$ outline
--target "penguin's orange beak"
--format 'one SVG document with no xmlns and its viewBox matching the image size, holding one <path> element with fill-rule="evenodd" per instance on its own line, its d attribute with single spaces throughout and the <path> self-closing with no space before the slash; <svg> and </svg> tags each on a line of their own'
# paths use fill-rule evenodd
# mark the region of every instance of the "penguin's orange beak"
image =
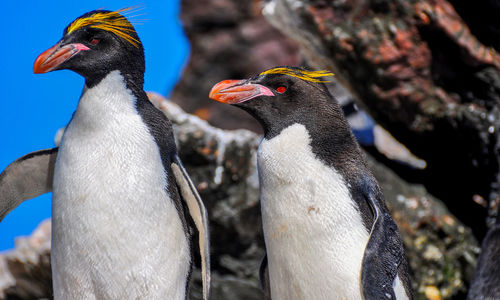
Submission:
<svg viewBox="0 0 500 300">
<path fill-rule="evenodd" d="M 36 74 L 45 73 L 49 72 L 55 69 L 60 65 L 81 51 L 89 50 L 91 49 L 82 44 L 78 43 L 70 44 L 62 46 L 61 47 L 61 43 L 57 43 L 57 44 L 40 54 L 35 61 L 33 68 L 33 72 Z"/>
<path fill-rule="evenodd" d="M 248 82 L 248 80 L 224 80 L 214 85 L 210 92 L 209 97 L 214 100 L 224 103 L 229 104 L 238 104 L 259 96 L 275 96 L 275 94 L 268 88 L 262 85 Z"/>
</svg>

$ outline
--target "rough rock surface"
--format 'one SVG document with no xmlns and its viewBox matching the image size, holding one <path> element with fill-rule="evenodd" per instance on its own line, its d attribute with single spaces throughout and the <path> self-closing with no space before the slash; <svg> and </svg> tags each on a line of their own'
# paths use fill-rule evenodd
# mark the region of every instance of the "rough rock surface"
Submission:
<svg viewBox="0 0 500 300">
<path fill-rule="evenodd" d="M 205 0 L 182 0 L 181 5 L 181 12 L 180 16 L 191 47 L 190 57 L 181 79 L 176 86 L 170 97 L 185 110 L 207 120 L 212 124 L 220 128 L 229 129 L 244 128 L 259 132 L 261 128 L 254 120 L 241 110 L 228 106 L 221 106 L 212 101 L 207 101 L 210 89 L 216 83 L 225 79 L 241 79 L 250 77 L 277 65 L 300 65 L 301 61 L 298 48 L 295 44 L 267 22 L 261 14 L 261 1 Z"/>
<path fill-rule="evenodd" d="M 50 263 L 51 223 L 49 219 L 41 223 L 29 237 L 20 237 L 16 239 L 14 251 L 5 252 L 0 255 L 0 299 L 38 299 L 51 298 L 52 294 L 52 288 Z"/>
<path fill-rule="evenodd" d="M 262 299 L 257 276 L 260 261 L 264 252 L 258 196 L 258 183 L 255 154 L 261 137 L 247 130 L 226 131 L 211 126 L 201 119 L 185 113 L 177 106 L 158 95 L 150 94 L 151 101 L 166 113 L 173 122 L 181 158 L 203 198 L 209 213 L 211 234 L 213 282 L 212 299 L 222 300 L 229 299 Z M 422 186 L 407 183 L 372 157 L 368 156 L 368 161 L 384 192 L 388 204 L 402 233 L 419 298 L 424 298 L 427 293 L 436 293 L 444 298 L 464 294 L 476 261 L 478 246 L 470 231 L 453 216 L 440 201 L 429 195 Z M 49 245 L 50 224 L 44 223 L 41 231 L 37 231 L 31 239 L 18 242 L 18 248 L 0 257 L 0 295 L 7 299 L 17 299 L 50 298 Z M 201 299 L 199 272 L 195 270 L 191 292 L 192 299 Z M 12 262 L 25 262 L 18 265 Z"/>
</svg>

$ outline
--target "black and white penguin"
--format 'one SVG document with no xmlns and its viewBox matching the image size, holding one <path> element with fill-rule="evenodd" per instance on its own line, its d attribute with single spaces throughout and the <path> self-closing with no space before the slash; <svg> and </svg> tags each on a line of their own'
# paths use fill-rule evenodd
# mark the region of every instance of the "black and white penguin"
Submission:
<svg viewBox="0 0 500 300">
<path fill-rule="evenodd" d="M 30 154 L 17 160 L 7 167 L 0 176 L 1 218 L 24 200 L 53 190 L 52 230 L 52 250 L 51 254 L 54 294 L 54 299 L 187 299 L 187 289 L 192 267 L 192 223 L 197 228 L 202 262 L 203 298 L 208 299 L 210 281 L 207 218 L 205 208 L 178 156 L 170 121 L 150 103 L 143 88 L 145 66 L 143 46 L 132 25 L 122 14 L 125 10 L 115 11 L 91 11 L 74 20 L 64 31 L 62 39 L 54 46 L 42 53 L 35 61 L 34 73 L 42 73 L 65 69 L 73 70 L 85 78 L 85 85 L 76 110 L 63 135 L 59 149 L 45 150 Z M 21 174 L 32 175 L 23 179 Z"/>
<path fill-rule="evenodd" d="M 334 75 L 325 71 L 308 71 L 298 68 L 278 67 L 266 71 L 249 80 L 225 80 L 215 85 L 209 94 L 212 99 L 237 106 L 249 113 L 259 121 L 264 130 L 264 137 L 259 147 L 257 156 L 259 173 L 262 217 L 267 256 L 261 269 L 262 281 L 269 282 L 270 297 L 276 299 L 411 299 L 412 295 L 404 251 L 397 227 L 386 207 L 379 186 L 369 170 L 358 145 L 343 115 L 341 108 L 323 83 L 323 77 Z"/>
</svg>

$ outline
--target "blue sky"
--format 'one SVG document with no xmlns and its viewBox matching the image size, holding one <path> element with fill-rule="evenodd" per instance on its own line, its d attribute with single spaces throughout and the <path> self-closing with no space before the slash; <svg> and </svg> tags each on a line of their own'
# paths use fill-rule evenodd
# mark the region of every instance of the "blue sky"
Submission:
<svg viewBox="0 0 500 300">
<path fill-rule="evenodd" d="M 148 19 L 135 27 L 145 47 L 146 61 L 145 90 L 158 92 L 167 96 L 173 87 L 187 59 L 189 47 L 177 17 L 179 12 L 179 0 L 155 1 L 99 1 L 91 0 L 72 2 L 64 1 L 24 1 L 22 8 L 15 0 L 3 3 L 4 16 L 0 19 L 0 26 L 3 30 L 1 52 L 3 70 L 0 74 L 0 170 L 19 157 L 32 151 L 54 147 L 54 137 L 58 129 L 66 125 L 77 105 L 84 81 L 82 77 L 70 71 L 57 71 L 45 74 L 33 74 L 32 69 L 35 58 L 42 52 L 52 46 L 61 38 L 63 29 L 73 20 L 84 13 L 99 8 L 114 10 L 139 4 L 144 8 L 139 12 L 146 14 L 137 19 Z M 14 237 L 29 234 L 43 220 L 51 216 L 51 193 L 37 198 L 27 201 L 12 212 L 0 223 L 0 251 L 12 248 L 14 244 Z"/>
</svg>

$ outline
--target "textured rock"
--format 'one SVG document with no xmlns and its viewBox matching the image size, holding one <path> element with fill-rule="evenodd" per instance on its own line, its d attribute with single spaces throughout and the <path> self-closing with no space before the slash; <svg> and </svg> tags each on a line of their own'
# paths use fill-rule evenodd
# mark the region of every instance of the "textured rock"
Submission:
<svg viewBox="0 0 500 300">
<path fill-rule="evenodd" d="M 459 299 L 465 295 L 474 270 L 479 249 L 478 245 L 470 229 L 464 226 L 456 217 L 451 214 L 443 203 L 430 195 L 422 185 L 408 183 L 403 180 L 387 167 L 368 156 L 368 163 L 383 190 L 387 204 L 401 232 L 409 260 L 410 267 L 413 274 L 413 282 L 417 299 L 425 299 L 425 295 L 431 290 L 434 292 L 438 291 L 443 300 L 455 297 Z"/>
<path fill-rule="evenodd" d="M 52 292 L 50 261 L 50 240 L 51 224 L 49 219 L 41 223 L 31 236 L 17 238 L 15 242 L 15 249 L 0 256 L 0 299 L 36 299 L 51 298 Z"/>
<path fill-rule="evenodd" d="M 262 16 L 260 10 L 261 6 L 260 1 L 204 0 L 182 0 L 181 5 L 181 12 L 180 16 L 191 47 L 190 59 L 179 82 L 170 96 L 171 99 L 189 113 L 193 113 L 220 128 L 229 129 L 244 128 L 259 132 L 261 128 L 253 119 L 240 110 L 229 106 L 218 105 L 212 101 L 208 101 L 208 95 L 212 86 L 219 81 L 231 78 L 235 79 L 248 78 L 277 65 L 300 65 L 301 59 L 297 46 L 269 24 Z"/>
<path fill-rule="evenodd" d="M 264 252 L 258 196 L 258 183 L 255 154 L 261 137 L 247 130 L 226 131 L 211 126 L 201 119 L 185 113 L 176 105 L 155 94 L 150 94 L 151 101 L 166 113 L 173 122 L 181 158 L 200 192 L 209 212 L 211 234 L 213 283 L 212 299 L 262 299 L 258 278 L 258 269 Z M 414 285 L 421 299 L 427 293 L 438 293 L 444 299 L 465 292 L 475 264 L 478 247 L 470 231 L 453 216 L 440 201 L 429 195 L 422 186 L 407 183 L 372 157 L 368 156 L 368 161 L 384 192 L 388 204 L 401 231 L 414 277 Z M 0 292 L 14 299 L 50 298 L 49 243 L 50 226 L 45 223 L 42 238 L 37 232 L 30 243 L 18 243 L 18 248 L 0 257 Z M 192 299 L 201 299 L 199 271 L 194 271 L 191 293 Z M 25 245 L 30 245 L 31 250 L 27 251 Z"/>
</svg>

